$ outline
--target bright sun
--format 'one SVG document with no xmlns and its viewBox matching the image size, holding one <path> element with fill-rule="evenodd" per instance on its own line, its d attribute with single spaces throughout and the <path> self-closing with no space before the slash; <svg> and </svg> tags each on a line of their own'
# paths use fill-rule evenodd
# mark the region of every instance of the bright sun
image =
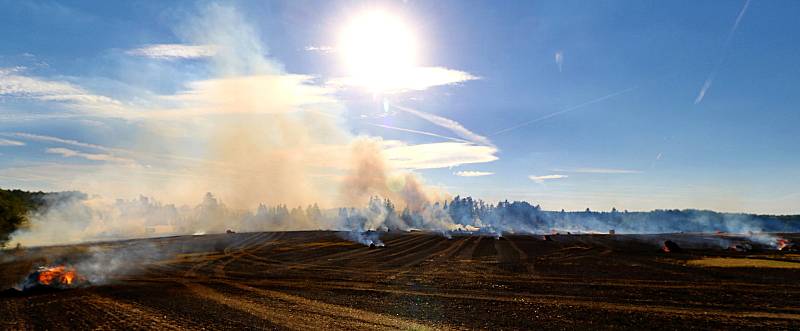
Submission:
<svg viewBox="0 0 800 331">
<path fill-rule="evenodd" d="M 381 91 L 390 89 L 410 71 L 416 66 L 416 44 L 412 32 L 399 18 L 380 11 L 372 11 L 363 14 L 352 20 L 343 30 L 340 37 L 338 48 L 352 79 L 359 85 L 365 86 L 374 91 Z"/>
</svg>

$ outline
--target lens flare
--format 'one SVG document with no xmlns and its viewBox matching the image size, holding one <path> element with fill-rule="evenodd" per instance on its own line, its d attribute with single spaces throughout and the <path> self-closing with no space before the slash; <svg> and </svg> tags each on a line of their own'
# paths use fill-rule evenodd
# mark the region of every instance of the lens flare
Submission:
<svg viewBox="0 0 800 331">
<path fill-rule="evenodd" d="M 338 47 L 339 51 L 352 79 L 373 91 L 384 91 L 396 85 L 398 80 L 402 80 L 416 65 L 417 48 L 416 41 L 412 32 L 400 18 L 381 11 L 371 11 L 361 14 L 354 19 L 342 30 Z"/>
</svg>

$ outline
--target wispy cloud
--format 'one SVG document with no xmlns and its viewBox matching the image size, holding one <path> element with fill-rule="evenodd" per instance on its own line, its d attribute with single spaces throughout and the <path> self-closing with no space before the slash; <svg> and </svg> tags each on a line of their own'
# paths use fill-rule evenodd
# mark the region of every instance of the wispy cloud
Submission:
<svg viewBox="0 0 800 331">
<path fill-rule="evenodd" d="M 745 14 L 749 6 L 751 0 L 746 0 L 744 4 L 736 18 L 735 22 L 730 31 L 726 40 L 727 43 L 729 43 Z"/>
<path fill-rule="evenodd" d="M 446 168 L 466 164 L 470 164 L 491 162 L 498 159 L 496 155 L 498 149 L 488 146 L 480 146 L 469 143 L 451 142 L 441 142 L 437 143 L 409 145 L 402 143 L 384 148 L 383 153 L 387 160 L 395 167 L 405 169 L 423 169 Z"/>
<path fill-rule="evenodd" d="M 582 173 L 589 174 L 638 174 L 643 172 L 639 170 L 624 169 L 604 168 L 577 168 L 575 169 L 553 169 L 553 171 L 560 172 Z"/>
<path fill-rule="evenodd" d="M 722 51 L 722 55 L 713 69 L 709 74 L 703 84 L 693 104 L 698 104 L 702 102 L 706 94 L 712 85 L 715 78 L 716 74 L 727 58 L 728 53 L 728 49 L 735 33 L 749 6 L 751 0 L 746 0 L 739 12 L 726 38 Z"/>
<path fill-rule="evenodd" d="M 129 55 L 145 57 L 164 60 L 193 59 L 211 57 L 217 53 L 218 49 L 215 45 L 198 45 L 176 44 L 154 44 L 130 50 L 126 52 Z"/>
<path fill-rule="evenodd" d="M 200 164 L 207 165 L 220 165 L 221 163 L 190 157 L 182 156 L 171 153 L 164 154 L 160 153 L 156 153 L 140 152 L 119 148 L 105 146 L 52 136 L 18 132 L 9 133 L 4 131 L 0 136 L 12 137 L 26 140 L 70 146 L 75 148 L 90 149 L 103 152 L 120 159 L 124 159 L 133 158 L 137 160 L 150 160 L 146 162 L 161 162 L 168 161 L 178 162 L 183 166 Z M 121 157 L 117 155 L 123 155 L 126 157 Z"/>
<path fill-rule="evenodd" d="M 559 50 L 554 55 L 555 62 L 558 68 L 559 72 L 562 72 L 562 68 L 564 59 L 563 55 L 563 51 Z"/>
<path fill-rule="evenodd" d="M 370 123 L 366 123 L 370 125 L 387 129 L 405 132 L 423 135 L 454 141 L 459 142 L 470 143 L 470 141 L 438 134 L 430 132 L 412 129 L 404 128 L 389 125 Z"/>
<path fill-rule="evenodd" d="M 323 45 L 317 46 L 312 45 L 304 47 L 306 48 L 303 49 L 310 52 L 331 53 L 335 50 L 334 48 L 330 46 Z"/>
<path fill-rule="evenodd" d="M 121 149 L 107 147 L 99 145 L 81 142 L 79 141 L 44 135 L 33 134 L 29 133 L 15 132 L 13 133 L 0 133 L 0 135 L 30 140 L 34 141 L 54 143 L 72 146 L 75 147 L 88 148 L 106 152 L 129 152 Z"/>
<path fill-rule="evenodd" d="M 170 110 L 162 110 L 154 112 L 163 115 L 190 116 L 205 113 L 284 113 L 315 105 L 326 104 L 330 109 L 337 101 L 331 97 L 332 89 L 313 84 L 313 77 L 304 75 L 282 74 L 271 75 L 261 75 L 241 76 L 195 81 L 187 84 L 187 89 L 176 94 L 162 97 L 167 101 L 180 103 L 178 108 Z"/>
<path fill-rule="evenodd" d="M 428 121 L 431 123 L 449 130 L 461 138 L 476 144 L 491 147 L 495 147 L 495 145 L 486 137 L 473 132 L 462 125 L 458 122 L 444 117 L 401 106 L 393 105 L 395 108 L 419 117 Z"/>
<path fill-rule="evenodd" d="M 626 89 L 609 94 L 568 108 L 545 115 L 541 117 L 520 123 L 498 131 L 494 132 L 491 136 L 495 136 L 501 134 L 529 125 L 554 117 L 563 114 L 583 108 L 593 104 L 601 102 L 615 97 L 632 91 L 636 89 L 636 87 L 631 87 Z"/>
<path fill-rule="evenodd" d="M 126 163 L 130 164 L 134 163 L 133 160 L 117 157 L 113 155 L 109 154 L 86 153 L 66 148 L 62 148 L 48 148 L 44 151 L 49 154 L 56 154 L 60 155 L 64 157 L 76 157 L 94 161 L 101 161 L 122 163 Z"/>
<path fill-rule="evenodd" d="M 0 146 L 23 146 L 26 144 L 23 142 L 13 140 L 5 139 L 0 138 Z"/>
<path fill-rule="evenodd" d="M 392 106 L 398 110 L 409 113 L 428 121 L 433 124 L 449 130 L 460 138 L 456 138 L 429 132 L 378 124 L 370 124 L 379 127 L 451 140 L 450 142 L 410 145 L 404 143 L 384 149 L 384 156 L 398 168 L 417 169 L 446 168 L 466 164 L 491 162 L 499 159 L 495 154 L 499 151 L 494 144 L 485 137 L 471 131 L 456 121 L 447 118 L 401 106 Z M 460 172 L 467 176 L 471 174 L 476 177 L 479 172 Z"/>
<path fill-rule="evenodd" d="M 712 72 L 706 79 L 697 96 L 694 102 L 694 104 L 698 104 L 703 101 L 704 97 L 705 97 L 706 93 L 713 83 L 714 78 L 715 76 L 715 72 Z"/>
<path fill-rule="evenodd" d="M 454 175 L 462 177 L 477 177 L 493 175 L 494 173 L 495 172 L 475 171 L 459 171 L 454 173 Z"/>
<path fill-rule="evenodd" d="M 451 85 L 478 79 L 480 78 L 467 72 L 440 67 L 414 67 L 409 69 L 394 73 L 390 77 L 384 76 L 355 77 L 355 76 L 336 78 L 329 80 L 328 84 L 334 87 L 360 87 L 383 93 L 397 93 L 416 90 L 421 91 L 436 86 Z"/>
<path fill-rule="evenodd" d="M 122 106 L 120 102 L 112 98 L 100 95 L 94 94 L 81 87 L 68 82 L 23 75 L 22 72 L 25 68 L 0 68 L 0 98 L 4 97 L 33 99 L 42 101 L 59 102 L 67 104 L 82 110 L 115 110 Z"/>
<path fill-rule="evenodd" d="M 532 175 L 528 177 L 530 179 L 538 183 L 542 183 L 546 181 L 553 180 L 569 178 L 568 177 L 567 175 L 554 174 L 552 175 L 548 175 L 536 176 Z"/>
</svg>

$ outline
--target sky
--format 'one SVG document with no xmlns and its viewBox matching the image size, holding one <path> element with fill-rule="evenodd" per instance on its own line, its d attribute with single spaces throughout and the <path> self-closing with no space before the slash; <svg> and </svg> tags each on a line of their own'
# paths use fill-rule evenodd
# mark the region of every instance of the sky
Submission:
<svg viewBox="0 0 800 331">
<path fill-rule="evenodd" d="M 797 129 L 800 125 L 800 41 L 800 2 L 794 1 L 260 1 L 191 2 L 185 1 L 0 1 L 0 187 L 39 190 L 79 190 L 94 194 L 127 197 L 145 194 L 166 201 L 200 200 L 204 190 L 216 191 L 227 201 L 293 203 L 306 198 L 337 194 L 346 166 L 339 158 L 358 139 L 373 140 L 393 171 L 412 173 L 441 192 L 487 200 L 528 200 L 550 210 L 641 210 L 687 208 L 774 214 L 800 214 L 800 150 Z M 238 191 L 253 198 L 235 197 Z"/>
</svg>

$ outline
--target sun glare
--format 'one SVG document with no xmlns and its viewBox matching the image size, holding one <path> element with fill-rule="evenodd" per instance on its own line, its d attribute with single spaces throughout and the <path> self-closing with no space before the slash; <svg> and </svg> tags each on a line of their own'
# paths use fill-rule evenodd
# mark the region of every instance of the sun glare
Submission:
<svg viewBox="0 0 800 331">
<path fill-rule="evenodd" d="M 382 11 L 370 11 L 355 17 L 342 31 L 338 47 L 351 79 L 375 92 L 390 89 L 416 66 L 416 42 L 412 32 L 399 17 L 394 16 Z"/>
</svg>

